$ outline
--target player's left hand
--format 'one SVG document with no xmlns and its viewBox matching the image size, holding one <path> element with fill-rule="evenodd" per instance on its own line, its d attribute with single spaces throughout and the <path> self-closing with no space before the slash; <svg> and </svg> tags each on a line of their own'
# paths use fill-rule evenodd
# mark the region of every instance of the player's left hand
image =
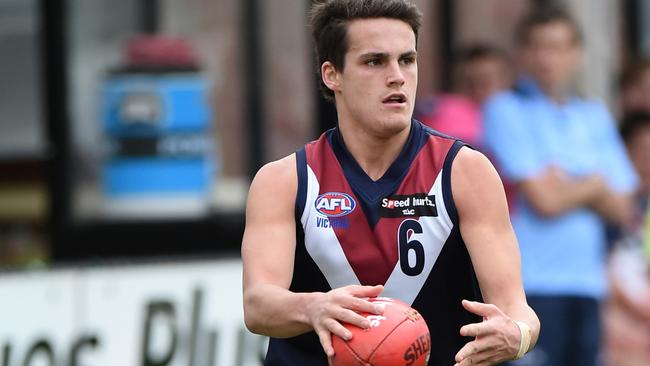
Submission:
<svg viewBox="0 0 650 366">
<path fill-rule="evenodd" d="M 465 309 L 477 315 L 482 316 L 484 320 L 482 322 L 465 325 L 460 330 L 460 335 L 468 337 L 475 337 L 475 339 L 464 346 L 455 356 L 455 366 L 487 366 L 514 359 L 518 352 L 521 339 L 521 333 L 518 326 L 514 321 L 495 305 L 463 300 L 462 304 Z"/>
</svg>

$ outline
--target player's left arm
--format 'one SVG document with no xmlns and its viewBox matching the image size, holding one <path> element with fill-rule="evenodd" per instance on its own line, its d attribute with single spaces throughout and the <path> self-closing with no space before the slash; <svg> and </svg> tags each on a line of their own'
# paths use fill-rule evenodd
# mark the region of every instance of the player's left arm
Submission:
<svg viewBox="0 0 650 366">
<path fill-rule="evenodd" d="M 502 183 L 494 167 L 484 155 L 468 148 L 461 148 L 452 166 L 451 176 L 452 194 L 458 212 L 460 232 L 465 242 L 474 267 L 485 303 L 463 301 L 463 306 L 469 311 L 484 318 L 482 322 L 463 326 L 460 330 L 461 335 L 476 338 L 461 349 L 456 356 L 456 366 L 472 365 L 476 366 L 491 365 L 507 360 L 512 360 L 519 354 L 523 338 L 524 344 L 529 332 L 530 344 L 524 351 L 530 350 L 535 344 L 539 335 L 540 323 L 534 311 L 528 306 L 522 284 L 520 255 L 517 240 L 510 221 L 505 194 Z"/>
</svg>

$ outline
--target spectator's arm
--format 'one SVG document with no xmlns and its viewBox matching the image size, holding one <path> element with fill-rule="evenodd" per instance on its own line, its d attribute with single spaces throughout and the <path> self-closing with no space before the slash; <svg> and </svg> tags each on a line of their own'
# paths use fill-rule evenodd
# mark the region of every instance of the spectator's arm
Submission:
<svg viewBox="0 0 650 366">
<path fill-rule="evenodd" d="M 577 179 L 571 179 L 563 175 L 561 171 L 552 168 L 535 177 L 523 180 L 516 184 L 533 209 L 541 215 L 551 217 L 561 215 L 568 211 L 572 210 L 579 207 L 600 205 L 600 200 L 607 196 L 607 190 L 605 180 L 599 175 L 595 174 Z"/>
<path fill-rule="evenodd" d="M 616 223 L 624 222 L 629 216 L 628 212 L 630 201 L 628 195 L 619 192 L 631 192 L 636 180 L 626 155 L 607 112 L 601 105 L 594 104 L 593 108 L 594 114 L 592 118 L 599 148 L 603 149 L 603 169 L 600 174 L 594 174 L 577 178 L 567 176 L 557 168 L 550 167 L 536 149 L 537 142 L 535 134 L 531 132 L 528 123 L 529 106 L 525 100 L 513 95 L 506 94 L 492 99 L 484 106 L 484 118 L 486 145 L 501 173 L 506 179 L 516 184 L 522 195 L 535 211 L 544 216 L 556 216 L 580 207 L 586 207 L 594 210 L 607 220 Z"/>
<path fill-rule="evenodd" d="M 633 194 L 620 194 L 607 189 L 605 193 L 596 200 L 592 206 L 595 211 L 605 220 L 613 224 L 620 225 L 626 225 L 632 220 L 633 212 Z"/>
<path fill-rule="evenodd" d="M 598 194 L 604 190 L 604 181 L 597 176 L 593 176 L 578 180 L 570 180 L 557 169 L 549 168 L 547 162 L 537 148 L 538 143 L 537 136 L 531 131 L 528 116 L 530 112 L 527 100 L 512 94 L 503 94 L 492 99 L 484 106 L 485 141 L 489 151 L 492 155 L 501 173 L 507 180 L 516 184 L 526 201 L 540 214 L 546 216 L 555 216 L 577 207 L 590 204 Z"/>
</svg>

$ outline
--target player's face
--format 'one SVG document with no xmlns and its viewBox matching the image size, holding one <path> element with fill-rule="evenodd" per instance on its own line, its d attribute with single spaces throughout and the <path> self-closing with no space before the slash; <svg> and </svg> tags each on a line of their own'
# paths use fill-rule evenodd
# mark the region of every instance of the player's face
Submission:
<svg viewBox="0 0 650 366">
<path fill-rule="evenodd" d="M 412 28 L 405 22 L 393 19 L 378 18 L 355 20 L 349 23 L 348 30 L 349 49 L 345 56 L 345 66 L 343 72 L 337 72 L 338 88 L 335 93 L 339 118 L 348 118 L 370 134 L 379 137 L 389 137 L 409 127 L 414 105 L 417 82 L 416 41 Z"/>
</svg>

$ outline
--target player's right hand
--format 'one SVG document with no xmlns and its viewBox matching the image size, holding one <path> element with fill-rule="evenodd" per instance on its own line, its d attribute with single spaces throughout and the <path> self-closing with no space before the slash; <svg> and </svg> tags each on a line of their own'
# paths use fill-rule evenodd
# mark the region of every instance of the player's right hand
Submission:
<svg viewBox="0 0 650 366">
<path fill-rule="evenodd" d="M 350 285 L 332 290 L 326 293 L 314 293 L 313 300 L 308 303 L 305 310 L 308 320 L 319 337 L 322 346 L 329 359 L 335 355 L 331 340 L 332 334 L 347 341 L 351 339 L 352 335 L 340 322 L 345 322 L 364 329 L 370 327 L 370 322 L 356 312 L 363 312 L 380 315 L 384 312 L 384 305 L 371 303 L 366 299 L 379 296 L 383 289 L 383 285 L 371 286 Z"/>
</svg>

